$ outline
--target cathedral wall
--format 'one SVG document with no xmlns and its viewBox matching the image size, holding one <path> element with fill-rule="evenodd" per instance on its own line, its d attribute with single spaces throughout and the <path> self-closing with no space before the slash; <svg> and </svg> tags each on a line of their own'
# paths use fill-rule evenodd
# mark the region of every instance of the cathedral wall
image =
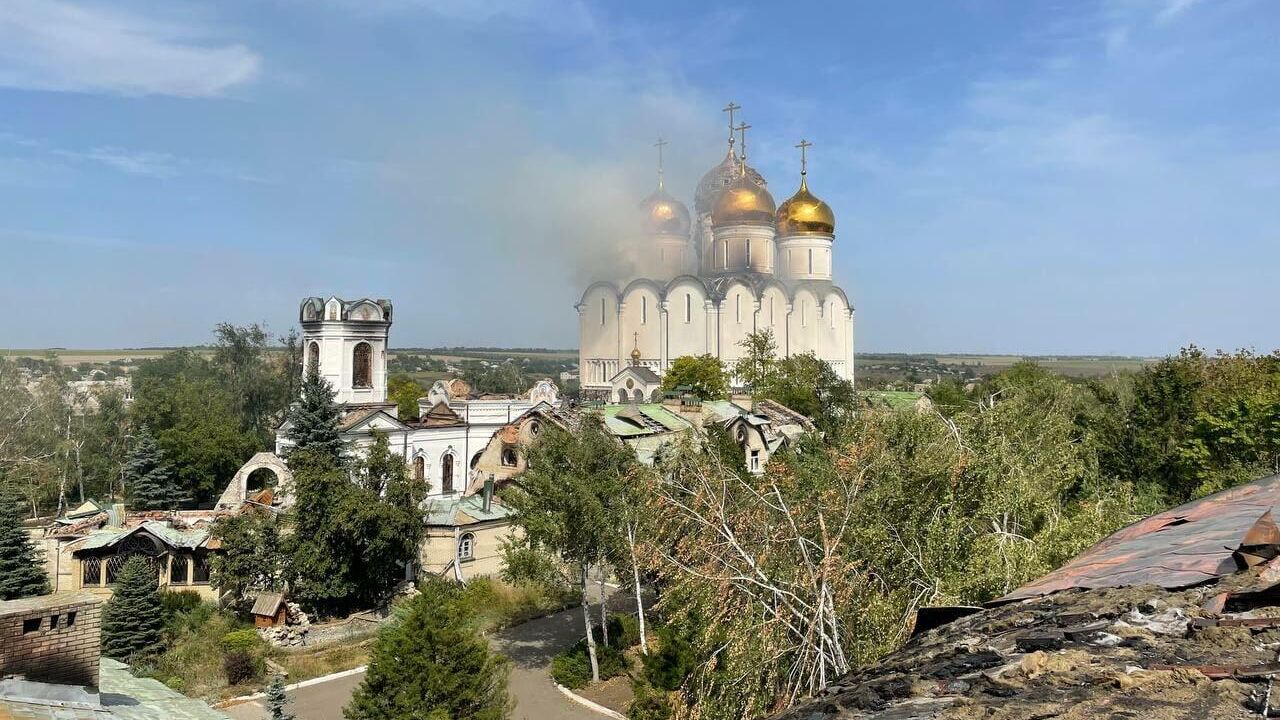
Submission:
<svg viewBox="0 0 1280 720">
<path fill-rule="evenodd" d="M 774 271 L 775 232 L 772 227 L 743 225 L 723 227 L 714 230 L 713 271 L 742 271 L 749 270 L 768 274 Z"/>
<path fill-rule="evenodd" d="M 621 327 L 624 356 L 628 358 L 633 347 L 640 348 L 642 361 L 661 361 L 661 312 L 659 295 L 655 287 L 645 284 L 632 284 L 624 295 Z"/>
<path fill-rule="evenodd" d="M 667 293 L 668 309 L 667 323 L 668 335 L 667 357 L 669 361 L 681 356 L 714 353 L 714 337 L 708 330 L 715 328 L 709 319 L 714 317 L 714 309 L 708 307 L 708 300 L 705 289 L 702 285 L 691 280 L 678 281 Z"/>
<path fill-rule="evenodd" d="M 832 271 L 832 237 L 823 235 L 806 235 L 786 238 L 779 241 L 779 274 L 790 279 L 830 280 Z"/>
<path fill-rule="evenodd" d="M 735 283 L 728 288 L 721 303 L 719 317 L 719 337 L 720 359 L 729 367 L 742 353 L 741 343 L 755 330 L 757 317 L 756 309 L 757 305 L 754 292 L 744 283 Z"/>
<path fill-rule="evenodd" d="M 830 364 L 840 375 L 845 376 L 851 371 L 848 348 L 848 318 L 847 307 L 842 297 L 836 293 L 827 293 L 823 303 L 823 315 L 820 322 L 819 342 L 820 356 Z"/>
<path fill-rule="evenodd" d="M 788 354 L 793 355 L 813 351 L 821 356 L 819 345 L 820 322 L 818 300 L 809 289 L 801 289 L 794 294 L 791 314 L 788 321 Z"/>
<path fill-rule="evenodd" d="M 608 376 L 600 377 L 596 375 L 608 375 L 608 370 L 597 368 L 590 363 L 591 358 L 604 358 L 616 363 L 620 357 L 620 341 L 617 292 L 610 284 L 597 284 L 586 292 L 579 308 L 580 316 L 580 350 L 582 383 L 598 383 L 607 382 Z"/>
<path fill-rule="evenodd" d="M 787 315 L 790 302 L 783 288 L 777 285 L 768 285 L 761 294 L 760 307 L 756 321 L 757 330 L 770 330 L 777 347 L 778 355 L 784 355 L 787 350 Z"/>
</svg>

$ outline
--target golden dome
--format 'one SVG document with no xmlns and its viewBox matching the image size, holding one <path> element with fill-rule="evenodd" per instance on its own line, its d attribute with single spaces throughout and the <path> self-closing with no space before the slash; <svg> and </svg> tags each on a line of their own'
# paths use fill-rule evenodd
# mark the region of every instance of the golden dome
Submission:
<svg viewBox="0 0 1280 720">
<path fill-rule="evenodd" d="M 699 214 L 711 212 L 716 200 L 725 189 L 739 179 L 742 173 L 742 166 L 740 161 L 731 149 L 720 163 L 706 172 L 698 184 L 695 195 L 695 209 Z M 749 178 L 758 186 L 767 187 L 767 182 L 755 169 L 748 165 L 745 170 Z"/>
<path fill-rule="evenodd" d="M 633 365 L 638 365 L 642 356 L 642 352 L 636 347 L 631 351 L 630 356 L 633 362 Z"/>
<path fill-rule="evenodd" d="M 776 219 L 778 235 L 782 237 L 806 234 L 821 234 L 834 235 L 835 223 L 834 214 L 829 205 L 812 194 L 807 187 L 807 181 L 803 176 L 801 187 L 792 197 L 783 202 L 778 209 Z"/>
<path fill-rule="evenodd" d="M 776 204 L 768 191 L 754 182 L 750 176 L 742 174 L 737 180 L 724 189 L 715 202 L 711 212 L 712 226 L 745 225 L 773 225 L 775 221 Z"/>
<path fill-rule="evenodd" d="M 640 207 L 645 231 L 651 234 L 662 234 L 688 236 L 691 228 L 690 212 L 685 205 L 668 194 L 660 185 L 655 192 L 641 202 Z"/>
</svg>

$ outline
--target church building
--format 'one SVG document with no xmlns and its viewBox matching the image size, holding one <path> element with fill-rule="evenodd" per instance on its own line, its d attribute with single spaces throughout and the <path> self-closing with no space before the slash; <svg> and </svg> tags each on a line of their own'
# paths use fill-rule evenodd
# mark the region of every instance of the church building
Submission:
<svg viewBox="0 0 1280 720">
<path fill-rule="evenodd" d="M 616 266 L 623 271 L 590 284 L 578 301 L 580 380 L 583 396 L 619 402 L 633 401 L 654 384 L 643 380 L 660 377 L 677 357 L 710 354 L 729 366 L 742 355 L 741 342 L 751 333 L 770 330 L 781 357 L 811 352 L 831 365 L 843 379 L 854 379 L 854 311 L 845 292 L 832 279 L 835 221 L 833 210 L 808 190 L 806 141 L 800 141 L 801 166 L 798 190 L 777 206 L 764 178 L 747 163 L 745 123 L 733 126 L 733 113 L 740 108 L 730 102 L 728 150 L 723 160 L 704 174 L 694 196 L 693 212 L 664 188 L 660 140 L 658 188 L 641 203 L 637 229 Z M 646 368 L 645 377 L 619 377 Z M 631 391 L 620 384 L 630 379 Z"/>
</svg>

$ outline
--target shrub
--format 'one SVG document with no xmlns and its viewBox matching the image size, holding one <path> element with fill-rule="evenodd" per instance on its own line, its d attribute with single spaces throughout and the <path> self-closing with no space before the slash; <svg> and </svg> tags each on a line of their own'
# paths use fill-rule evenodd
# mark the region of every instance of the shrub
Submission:
<svg viewBox="0 0 1280 720">
<path fill-rule="evenodd" d="M 628 720 L 670 720 L 673 715 L 673 710 L 670 692 L 657 689 L 642 681 L 635 684 L 635 697 L 627 712 Z"/>
<path fill-rule="evenodd" d="M 192 612 L 202 604 L 202 599 L 197 591 L 187 590 L 169 590 L 160 592 L 162 612 L 165 619 L 166 625 L 178 615 Z"/>
<path fill-rule="evenodd" d="M 569 649 L 555 656 L 552 662 L 552 677 L 560 684 L 571 689 L 581 688 L 591 681 L 591 673 L 590 660 L 585 640 L 581 640 Z M 616 647 L 597 644 L 597 659 L 601 681 L 624 674 L 627 670 L 627 661 L 622 651 Z"/>
<path fill-rule="evenodd" d="M 616 648 L 624 650 L 638 644 L 640 637 L 638 620 L 633 614 L 614 614 L 608 617 L 608 624 L 610 644 Z"/>
<path fill-rule="evenodd" d="M 552 660 L 551 675 L 558 684 L 571 689 L 577 689 L 586 685 L 591 679 L 591 673 L 589 659 L 585 652 L 581 653 L 575 652 L 575 648 L 556 655 Z"/>
<path fill-rule="evenodd" d="M 236 650 L 227 653 L 224 657 L 224 671 L 229 685 L 237 685 L 256 678 L 262 674 L 263 669 L 261 660 L 255 658 L 248 651 Z"/>
<path fill-rule="evenodd" d="M 697 663 L 694 649 L 686 636 L 673 626 L 662 626 L 657 630 L 658 648 L 643 657 L 645 679 L 654 687 L 662 690 L 673 691 L 680 688 Z"/>
<path fill-rule="evenodd" d="M 254 629 L 240 629 L 225 634 L 222 638 L 222 644 L 225 651 L 229 653 L 234 652 L 244 652 L 248 653 L 258 646 L 262 642 Z"/>
</svg>

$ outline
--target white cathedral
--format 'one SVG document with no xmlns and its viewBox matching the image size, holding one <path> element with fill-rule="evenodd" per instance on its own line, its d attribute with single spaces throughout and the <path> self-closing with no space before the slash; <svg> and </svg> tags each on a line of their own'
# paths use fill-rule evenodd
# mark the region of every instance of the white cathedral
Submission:
<svg viewBox="0 0 1280 720">
<path fill-rule="evenodd" d="M 723 161 L 706 172 L 696 188 L 693 217 L 685 204 L 664 191 L 660 157 L 658 189 L 640 204 L 640 230 L 626 245 L 628 274 L 593 282 L 578 302 L 580 381 L 584 397 L 626 400 L 617 380 L 634 366 L 660 377 L 677 357 L 710 354 L 730 366 L 742 354 L 741 342 L 752 332 L 770 330 L 782 356 L 811 352 L 828 363 L 843 379 L 854 380 L 854 311 L 844 291 L 832 281 L 835 217 L 830 207 L 808 190 L 805 150 L 810 144 L 801 140 L 801 172 L 799 190 L 777 207 L 763 177 L 746 163 L 745 122 L 734 127 L 731 113 L 739 108 L 731 103 L 728 152 Z M 735 151 L 734 130 L 740 135 L 740 152 Z"/>
</svg>

